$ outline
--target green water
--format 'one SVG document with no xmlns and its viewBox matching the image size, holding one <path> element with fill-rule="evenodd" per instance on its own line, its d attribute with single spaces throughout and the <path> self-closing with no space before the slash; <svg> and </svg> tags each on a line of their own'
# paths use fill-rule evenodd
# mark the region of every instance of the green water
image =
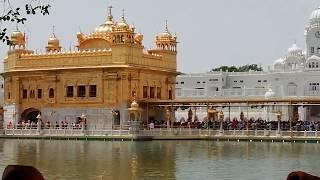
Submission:
<svg viewBox="0 0 320 180">
<path fill-rule="evenodd" d="M 38 168 L 47 179 L 151 179 L 217 179 L 267 179 L 284 179 L 289 172 L 293 170 L 303 170 L 312 173 L 316 175 L 320 175 L 320 144 L 302 144 L 255 142 L 224 142 L 202 141 L 158 141 L 136 142 L 84 141 L 38 140 L 11 140 L 0 140 L 0 169 L 2 173 L 6 165 L 11 164 L 17 164 L 32 165 Z"/>
</svg>

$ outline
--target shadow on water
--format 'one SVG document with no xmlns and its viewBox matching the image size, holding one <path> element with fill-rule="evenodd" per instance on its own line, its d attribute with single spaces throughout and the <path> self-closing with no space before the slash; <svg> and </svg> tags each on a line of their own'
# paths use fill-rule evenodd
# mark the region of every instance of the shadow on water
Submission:
<svg viewBox="0 0 320 180">
<path fill-rule="evenodd" d="M 298 170 L 303 170 L 319 176 L 320 157 L 318 155 L 320 148 L 318 144 L 303 144 L 255 142 L 224 142 L 202 141 L 153 141 L 139 142 L 81 141 L 39 140 L 0 140 L 0 166 L 2 173 L 6 165 L 11 164 L 31 165 L 39 169 L 44 176 L 48 179 L 162 179 L 271 179 L 284 179 L 291 171 Z"/>
</svg>

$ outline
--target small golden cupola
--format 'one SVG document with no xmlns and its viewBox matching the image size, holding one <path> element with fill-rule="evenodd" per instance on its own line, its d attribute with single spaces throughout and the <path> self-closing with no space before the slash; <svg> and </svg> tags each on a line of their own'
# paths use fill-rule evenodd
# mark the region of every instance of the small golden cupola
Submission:
<svg viewBox="0 0 320 180">
<path fill-rule="evenodd" d="M 142 45 L 143 37 L 143 35 L 139 33 L 136 33 L 134 36 L 134 43 L 137 44 Z"/>
<path fill-rule="evenodd" d="M 14 50 L 15 49 L 25 49 L 25 35 L 20 31 L 19 30 L 17 27 L 16 30 L 12 32 L 11 36 L 10 37 L 10 49 Z"/>
<path fill-rule="evenodd" d="M 131 31 L 129 30 L 130 28 L 130 27 L 127 22 L 124 15 L 124 10 L 122 10 L 122 14 L 121 21 L 116 24 L 116 30 L 119 31 L 125 32 L 126 31 Z"/>
<path fill-rule="evenodd" d="M 168 25 L 166 20 L 165 27 L 165 31 L 161 33 L 156 36 L 156 44 L 157 50 L 164 50 L 174 52 L 176 52 L 177 44 L 177 36 L 173 36 L 168 29 Z"/>
<path fill-rule="evenodd" d="M 52 35 L 48 40 L 48 45 L 46 47 L 46 51 L 49 52 L 60 52 L 61 50 L 61 48 L 59 40 L 56 36 L 54 32 L 54 31 L 53 29 L 53 33 Z"/>
<path fill-rule="evenodd" d="M 115 44 L 121 44 L 130 43 L 128 44 L 134 43 L 134 34 L 135 28 L 130 26 L 127 22 L 124 16 L 124 11 L 123 9 L 122 19 L 121 21 L 117 23 L 114 29 L 112 37 L 112 42 Z"/>
</svg>

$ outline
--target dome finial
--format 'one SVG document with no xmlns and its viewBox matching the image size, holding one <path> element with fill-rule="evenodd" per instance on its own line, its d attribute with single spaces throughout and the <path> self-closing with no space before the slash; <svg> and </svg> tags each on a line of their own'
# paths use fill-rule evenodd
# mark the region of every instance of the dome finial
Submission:
<svg viewBox="0 0 320 180">
<path fill-rule="evenodd" d="M 122 9 L 122 21 L 125 22 L 126 22 L 125 17 L 125 11 L 126 10 Z"/>
<path fill-rule="evenodd" d="M 53 24 L 52 31 L 53 37 L 57 37 L 55 35 L 55 26 Z"/>
<path fill-rule="evenodd" d="M 16 25 L 16 31 L 19 31 L 18 24 L 17 22 Z"/>
<path fill-rule="evenodd" d="M 112 11 L 112 6 L 108 6 L 108 20 L 111 21 L 113 20 Z"/>
<path fill-rule="evenodd" d="M 168 32 L 169 32 L 168 27 L 168 22 L 169 21 L 165 20 L 165 31 Z"/>
</svg>

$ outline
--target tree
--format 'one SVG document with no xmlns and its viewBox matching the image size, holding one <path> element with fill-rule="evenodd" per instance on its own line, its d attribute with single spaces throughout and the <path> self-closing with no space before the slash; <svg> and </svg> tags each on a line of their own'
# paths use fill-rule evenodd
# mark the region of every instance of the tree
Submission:
<svg viewBox="0 0 320 180">
<path fill-rule="evenodd" d="M 247 72 L 251 70 L 256 71 L 261 71 L 263 70 L 262 67 L 258 67 L 258 65 L 256 64 L 246 64 L 248 65 L 239 66 L 238 68 L 234 66 L 221 66 L 217 68 L 214 68 L 210 71 L 212 72 L 214 71 L 218 71 L 222 70 L 224 72 L 228 71 L 229 72 Z"/>
<path fill-rule="evenodd" d="M 4 12 L 0 17 L 0 23 L 2 27 L 0 30 L 0 41 L 9 45 L 11 44 L 9 37 L 7 34 L 7 28 L 10 23 L 22 24 L 26 24 L 25 23 L 30 16 L 38 14 L 42 14 L 44 16 L 49 15 L 49 8 L 51 7 L 50 4 L 46 3 L 41 0 L 31 0 L 27 1 L 24 3 L 24 7 L 14 7 L 10 1 L 11 0 L 3 0 L 3 12 Z"/>
</svg>

